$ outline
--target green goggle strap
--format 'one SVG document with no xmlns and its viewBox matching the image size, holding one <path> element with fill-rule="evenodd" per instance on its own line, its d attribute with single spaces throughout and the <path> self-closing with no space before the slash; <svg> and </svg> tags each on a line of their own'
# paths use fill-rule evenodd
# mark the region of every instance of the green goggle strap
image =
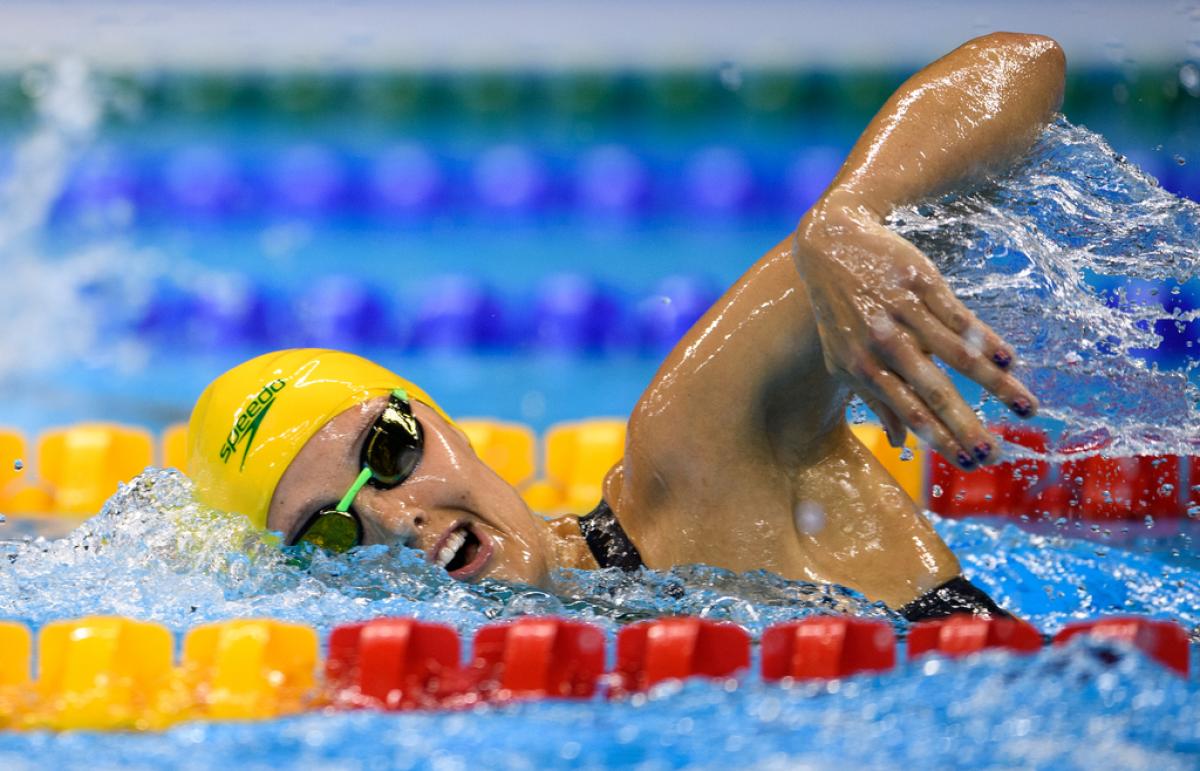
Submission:
<svg viewBox="0 0 1200 771">
<path fill-rule="evenodd" d="M 371 479 L 375 475 L 369 466 L 364 465 L 355 481 L 339 502 L 335 509 L 339 513 L 347 513 L 354 499 L 361 490 Z M 408 396 L 406 391 L 400 387 L 392 391 L 392 395 L 406 402 L 408 401 Z"/>
<path fill-rule="evenodd" d="M 353 501 L 362 488 L 368 483 L 373 476 L 373 472 L 369 466 L 364 466 L 355 481 L 337 505 L 335 511 L 342 513 L 347 513 Z"/>
</svg>

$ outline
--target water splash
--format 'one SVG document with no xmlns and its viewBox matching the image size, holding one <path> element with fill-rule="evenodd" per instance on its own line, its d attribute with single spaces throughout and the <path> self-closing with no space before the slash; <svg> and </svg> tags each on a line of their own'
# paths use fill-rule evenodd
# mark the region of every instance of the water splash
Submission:
<svg viewBox="0 0 1200 771">
<path fill-rule="evenodd" d="M 193 500 L 190 481 L 176 470 L 149 470 L 114 496 L 100 513 L 65 538 L 0 542 L 0 560 L 8 560 L 0 576 L 0 616 L 34 623 L 95 613 L 111 613 L 158 621 L 180 632 L 200 623 L 234 617 L 266 616 L 306 623 L 325 631 L 340 623 L 384 615 L 407 616 L 448 623 L 466 634 L 495 619 L 530 614 L 556 614 L 599 624 L 610 632 L 628 622 L 665 615 L 686 614 L 735 622 L 757 636 L 769 625 L 817 614 L 845 613 L 890 620 L 903 635 L 907 626 L 899 616 L 847 589 L 787 580 L 763 571 L 740 574 L 707 566 L 685 566 L 666 571 L 558 571 L 550 591 L 489 581 L 465 585 L 425 562 L 419 552 L 399 546 L 369 546 L 344 555 L 280 550 L 277 538 L 254 527 L 245 519 L 208 510 Z M 998 600 L 1048 632 L 1078 618 L 1134 613 L 1174 619 L 1188 625 L 1200 625 L 1200 570 L 1165 564 L 1154 557 L 1114 548 L 1097 557 L 1095 543 L 1056 536 L 1033 535 L 1010 525 L 999 529 L 978 523 L 943 520 L 935 525 L 963 562 L 967 575 L 988 589 Z"/>
<path fill-rule="evenodd" d="M 281 550 L 276 538 L 255 528 L 244 518 L 213 512 L 194 501 L 189 480 L 177 471 L 150 469 L 117 493 L 98 514 L 64 538 L 0 542 L 0 558 L 9 560 L 0 577 L 0 616 L 36 623 L 94 613 L 111 613 L 158 621 L 181 631 L 201 622 L 256 615 L 303 622 L 324 630 L 343 622 L 385 615 L 407 616 L 448 623 L 467 633 L 498 618 L 532 614 L 557 614 L 598 623 L 610 630 L 629 621 L 675 613 L 734 621 L 757 633 L 768 624 L 813 614 L 847 613 L 891 619 L 892 613 L 846 589 L 788 581 L 763 573 L 740 575 L 715 568 L 696 566 L 630 575 L 617 571 L 559 571 L 553 591 L 486 581 L 474 585 L 455 581 L 443 570 L 427 564 L 419 552 L 396 545 L 363 547 L 345 555 Z"/>
<path fill-rule="evenodd" d="M 23 82 L 36 107 L 36 125 L 14 148 L 9 172 L 0 185 L 0 261 L 4 266 L 4 281 L 0 283 L 0 379 L 17 378 L 67 362 L 129 366 L 143 356 L 131 339 L 111 339 L 110 332 L 128 326 L 121 316 L 144 303 L 151 275 L 159 270 L 158 260 L 150 252 L 132 250 L 118 239 L 99 239 L 66 254 L 52 257 L 43 250 L 42 237 L 73 168 L 94 140 L 104 113 L 103 89 L 97 87 L 86 65 L 76 60 L 64 60 L 48 68 L 26 72 Z"/>
<path fill-rule="evenodd" d="M 1162 341 L 1153 326 L 1165 318 L 1184 326 L 1196 319 L 1196 311 L 1168 313 L 1157 307 L 1105 296 L 1094 285 L 1112 277 L 1183 281 L 1196 277 L 1200 259 L 1200 205 L 1165 192 L 1154 179 L 1113 151 L 1100 136 L 1061 119 L 1049 127 L 1023 162 L 983 186 L 896 211 L 890 225 L 926 252 L 946 275 L 953 289 L 988 323 L 1018 348 L 1024 364 L 1019 373 L 1042 399 L 1042 414 L 1072 433 L 1107 432 L 1113 439 L 1111 452 L 1178 452 L 1186 454 L 1200 427 L 1194 357 L 1178 369 L 1164 369 L 1131 355 L 1137 350 L 1156 349 Z M 982 409 L 989 418 L 1003 418 L 1003 408 L 991 402 Z"/>
</svg>

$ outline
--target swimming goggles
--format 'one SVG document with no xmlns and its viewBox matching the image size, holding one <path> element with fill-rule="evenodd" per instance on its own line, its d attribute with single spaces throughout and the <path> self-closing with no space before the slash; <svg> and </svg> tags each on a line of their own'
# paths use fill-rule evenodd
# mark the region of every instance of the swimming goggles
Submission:
<svg viewBox="0 0 1200 771">
<path fill-rule="evenodd" d="M 423 455 L 423 432 L 413 413 L 406 391 L 398 388 L 392 391 L 387 407 L 369 429 L 361 454 L 361 472 L 335 507 L 322 509 L 314 513 L 292 539 L 291 544 L 308 543 L 333 552 L 344 552 L 363 543 L 362 521 L 351 506 L 361 489 L 368 484 L 381 489 L 391 489 L 403 483 L 417 467 Z"/>
</svg>

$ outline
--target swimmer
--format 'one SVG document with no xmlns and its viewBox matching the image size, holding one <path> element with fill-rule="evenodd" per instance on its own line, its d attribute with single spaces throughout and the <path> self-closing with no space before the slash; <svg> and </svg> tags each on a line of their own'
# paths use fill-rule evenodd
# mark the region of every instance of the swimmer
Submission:
<svg viewBox="0 0 1200 771">
<path fill-rule="evenodd" d="M 844 416 L 850 396 L 857 393 L 875 411 L 895 447 L 912 431 L 963 471 L 998 462 L 998 444 L 932 357 L 974 380 L 1023 419 L 1037 413 L 1037 399 L 1011 372 L 1016 352 L 958 301 L 927 256 L 883 224 L 892 208 L 971 183 L 1010 164 L 1029 148 L 1060 107 L 1066 61 L 1054 40 L 1034 35 L 999 33 L 972 40 L 914 75 L 892 95 L 861 136 L 830 186 L 789 235 L 747 270 L 672 350 L 630 415 L 624 456 L 607 475 L 597 508 L 587 516 L 543 519 L 477 457 L 465 435 L 427 393 L 398 375 L 352 354 L 314 349 L 287 350 L 257 357 L 218 377 L 202 394 L 190 418 L 188 466 L 202 500 L 284 534 L 288 544 L 307 541 L 336 551 L 373 543 L 404 543 L 464 581 L 487 577 L 544 586 L 553 568 L 656 568 L 699 562 L 736 571 L 768 570 L 790 579 L 846 585 L 916 620 L 962 611 L 1003 614 L 987 595 L 962 577 L 959 563 L 916 506 L 851 432 Z"/>
</svg>

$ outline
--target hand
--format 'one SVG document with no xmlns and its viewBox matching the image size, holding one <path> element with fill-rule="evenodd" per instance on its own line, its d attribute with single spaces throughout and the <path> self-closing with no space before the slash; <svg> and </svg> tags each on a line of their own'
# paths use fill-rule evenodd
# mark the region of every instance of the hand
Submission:
<svg viewBox="0 0 1200 771">
<path fill-rule="evenodd" d="M 935 356 L 988 390 L 1020 417 L 1027 418 L 1037 413 L 1037 399 L 1008 371 L 1015 358 L 1013 349 L 960 302 L 930 260 L 915 246 L 886 227 L 880 217 L 846 191 L 833 191 L 806 214 L 794 236 L 793 255 L 814 311 L 827 369 L 848 379 L 851 387 L 882 420 L 892 446 L 902 446 L 907 428 L 965 470 L 999 459 L 998 440 L 991 435 L 931 356 Z"/>
</svg>

